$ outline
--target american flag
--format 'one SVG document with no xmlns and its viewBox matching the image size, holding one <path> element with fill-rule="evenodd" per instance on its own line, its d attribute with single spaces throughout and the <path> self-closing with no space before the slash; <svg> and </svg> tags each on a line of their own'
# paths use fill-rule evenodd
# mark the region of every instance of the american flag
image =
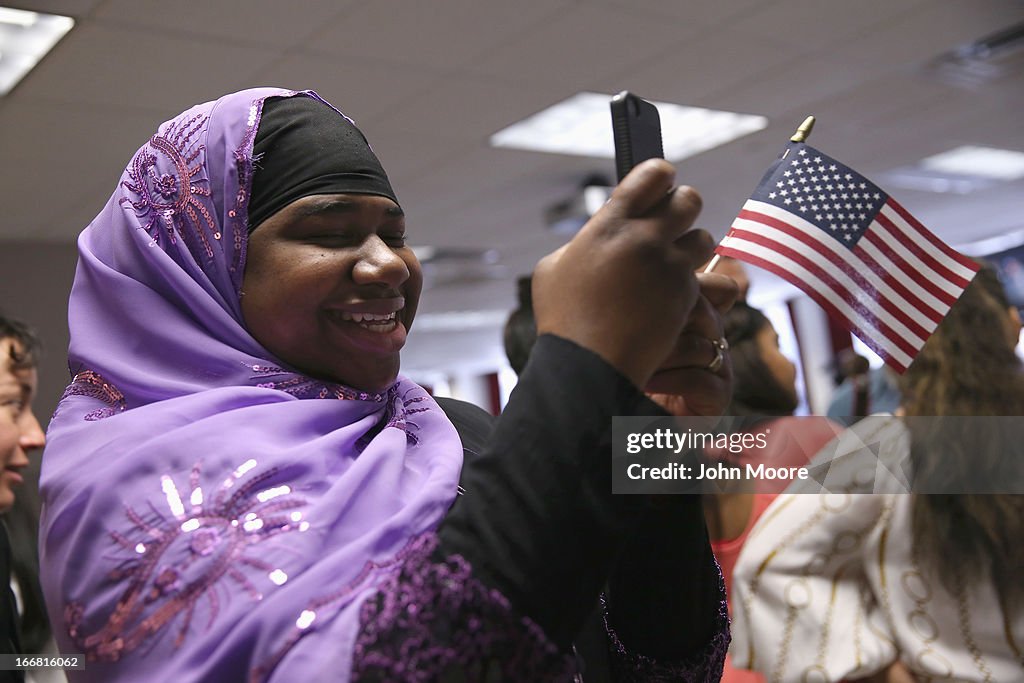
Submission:
<svg viewBox="0 0 1024 683">
<path fill-rule="evenodd" d="M 716 251 L 769 270 L 803 290 L 833 317 L 845 323 L 855 334 L 896 370 L 903 373 L 978 270 L 977 265 L 942 242 L 874 183 L 836 160 L 803 143 L 790 143 L 786 153 L 769 169 Z"/>
</svg>

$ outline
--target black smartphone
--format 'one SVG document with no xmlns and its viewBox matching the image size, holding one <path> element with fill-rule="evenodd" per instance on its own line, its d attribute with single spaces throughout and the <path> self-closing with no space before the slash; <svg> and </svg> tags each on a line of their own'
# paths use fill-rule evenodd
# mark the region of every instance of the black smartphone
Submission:
<svg viewBox="0 0 1024 683">
<path fill-rule="evenodd" d="M 627 91 L 622 91 L 613 97 L 610 102 L 618 182 L 621 182 L 634 166 L 648 158 L 664 158 L 660 118 L 657 108 L 649 102 Z"/>
</svg>

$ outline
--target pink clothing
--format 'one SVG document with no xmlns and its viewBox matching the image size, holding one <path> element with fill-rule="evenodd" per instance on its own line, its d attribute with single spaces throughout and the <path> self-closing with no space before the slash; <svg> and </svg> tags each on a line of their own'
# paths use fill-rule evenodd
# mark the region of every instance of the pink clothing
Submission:
<svg viewBox="0 0 1024 683">
<path fill-rule="evenodd" d="M 844 428 L 840 425 L 824 417 L 782 417 L 758 428 L 757 432 L 768 432 L 767 448 L 749 450 L 739 455 L 738 462 L 756 464 L 762 463 L 775 467 L 798 467 L 806 465 L 817 453 Z M 742 533 L 733 539 L 712 542 L 712 548 L 724 576 L 730 613 L 732 615 L 732 584 L 733 570 L 748 535 L 760 517 L 789 482 L 783 481 L 758 480 L 749 517 Z M 764 683 L 765 679 L 760 673 L 733 668 L 731 656 L 727 655 L 722 679 L 722 683 Z"/>
<path fill-rule="evenodd" d="M 712 542 L 712 548 L 723 574 L 731 613 L 731 589 L 733 569 L 746 539 L 757 520 L 778 494 L 769 494 L 759 493 L 753 495 L 753 502 L 748 521 L 746 527 L 740 535 L 732 539 Z M 727 654 L 722 679 L 722 683 L 764 683 L 764 678 L 760 673 L 732 668 L 731 657 Z"/>
</svg>

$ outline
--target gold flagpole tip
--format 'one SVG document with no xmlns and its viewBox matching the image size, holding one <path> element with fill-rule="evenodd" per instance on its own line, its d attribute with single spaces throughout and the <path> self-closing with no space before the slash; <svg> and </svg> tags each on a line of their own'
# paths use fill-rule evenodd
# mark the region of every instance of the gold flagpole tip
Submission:
<svg viewBox="0 0 1024 683">
<path fill-rule="evenodd" d="M 800 143 L 806 142 L 807 137 L 808 137 L 813 129 L 815 122 L 815 118 L 813 115 L 807 117 L 799 127 L 794 135 L 789 139 L 793 142 Z"/>
</svg>

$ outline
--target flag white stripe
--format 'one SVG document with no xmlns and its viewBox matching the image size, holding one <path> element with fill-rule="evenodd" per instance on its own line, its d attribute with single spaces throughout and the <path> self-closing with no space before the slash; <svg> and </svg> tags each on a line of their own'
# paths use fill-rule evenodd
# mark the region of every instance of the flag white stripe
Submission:
<svg viewBox="0 0 1024 683">
<path fill-rule="evenodd" d="M 839 244 L 820 229 L 800 217 L 766 203 L 751 200 L 742 208 L 767 215 L 794 226 L 849 264 L 887 299 L 899 306 L 901 310 L 928 331 L 935 327 L 935 323 L 920 311 L 917 304 L 908 301 L 891 287 L 876 271 L 863 261 L 854 253 Z M 941 315 L 948 307 L 915 283 L 912 275 L 901 279 L 901 283 L 924 303 Z M 879 265 L 891 272 L 898 270 L 887 258 L 884 262 L 878 259 L 878 250 L 871 245 Z M 757 229 L 751 231 L 756 232 L 762 231 L 759 223 Z M 815 254 L 812 258 L 820 258 Z M 861 246 L 865 244 L 862 239 Z"/>
<path fill-rule="evenodd" d="M 895 252 L 905 260 L 909 268 L 918 270 L 921 275 L 930 273 L 935 275 L 929 279 L 933 284 L 954 297 L 958 297 L 962 290 L 959 286 L 945 278 L 932 267 L 925 263 L 904 245 L 904 240 L 911 240 L 919 245 L 922 240 L 914 234 L 904 235 L 901 239 L 899 230 L 895 235 L 884 225 L 875 220 L 871 224 L 868 229 L 880 238 L 891 250 Z M 886 216 L 891 218 L 890 214 L 886 212 Z M 906 269 L 902 268 L 906 272 L 913 272 Z M 863 238 L 859 243 L 866 242 Z M 882 212 L 885 213 L 884 206 Z"/>
<path fill-rule="evenodd" d="M 885 214 L 901 232 L 905 234 L 917 244 L 932 258 L 943 265 L 955 274 L 969 281 L 973 279 L 975 272 L 955 259 L 951 258 L 929 241 L 921 237 L 919 231 L 904 219 L 890 204 L 886 203 L 880 212 Z"/>
<path fill-rule="evenodd" d="M 740 218 L 734 221 L 734 226 L 776 241 L 805 256 L 855 297 L 859 299 L 875 300 L 874 295 L 863 288 L 838 266 L 822 256 L 802 240 L 789 235 L 771 226 L 758 222 Z M 911 330 L 902 322 L 879 304 L 872 307 L 877 318 L 894 332 L 900 335 L 917 349 L 927 340 Z M 878 291 L 878 294 L 895 304 L 898 308 L 929 332 L 934 329 L 935 324 L 919 313 L 904 299 L 886 287 L 887 292 Z M 850 252 L 840 246 L 836 251 L 825 241 L 831 239 L 812 226 L 814 231 L 804 235 L 805 239 L 821 243 L 849 263 L 859 273 L 867 277 L 869 270 L 862 262 L 856 260 Z M 753 244 L 744 240 L 742 236 L 733 236 L 745 244 Z M 876 274 L 874 279 L 880 283 L 880 279 Z M 823 234 L 823 239 L 819 238 L 817 234 Z"/>
<path fill-rule="evenodd" d="M 722 246 L 737 250 L 770 261 L 799 278 L 804 283 L 813 288 L 816 293 L 823 297 L 865 334 L 874 331 L 878 335 L 871 340 L 883 347 L 890 356 L 904 366 L 908 366 L 913 359 L 892 342 L 890 338 L 858 313 L 829 286 L 799 264 L 778 252 L 735 236 L 728 236 L 722 241 Z"/>
</svg>

